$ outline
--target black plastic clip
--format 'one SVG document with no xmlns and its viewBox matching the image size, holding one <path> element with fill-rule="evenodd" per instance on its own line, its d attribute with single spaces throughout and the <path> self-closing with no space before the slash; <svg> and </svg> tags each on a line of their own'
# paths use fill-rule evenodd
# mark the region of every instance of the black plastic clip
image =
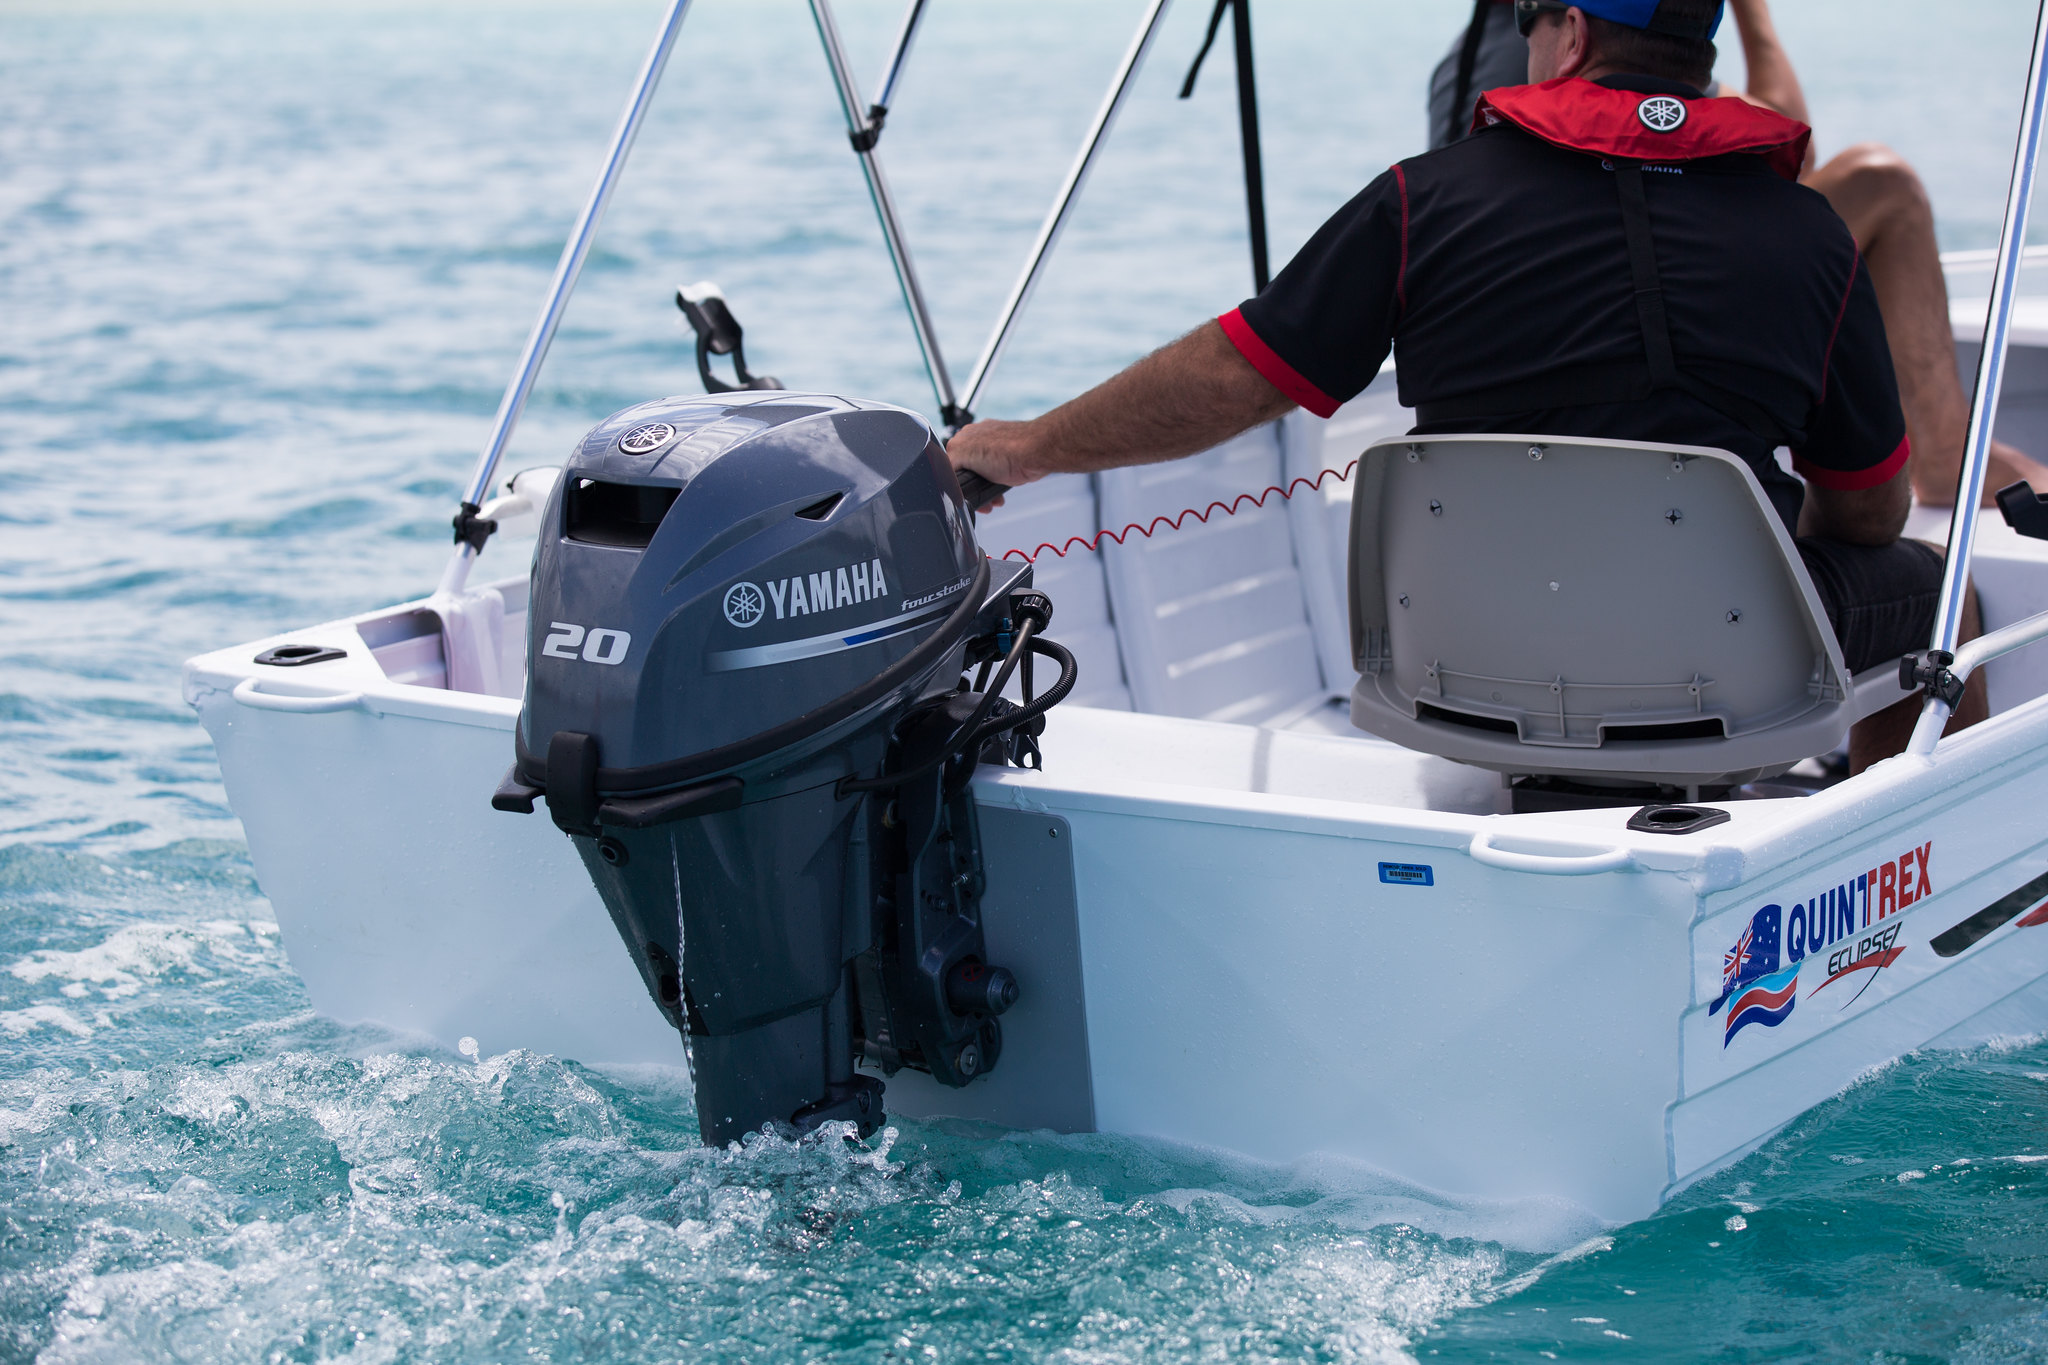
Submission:
<svg viewBox="0 0 2048 1365">
<path fill-rule="evenodd" d="M 871 151 L 878 143 L 881 135 L 883 123 L 882 117 L 876 117 L 876 110 L 870 109 L 870 121 L 865 127 L 849 133 L 849 139 L 855 152 L 863 155 Z M 884 118 L 886 111 L 881 111 Z"/>
<path fill-rule="evenodd" d="M 2037 494 L 2027 481 L 2022 480 L 2000 489 L 1996 495 L 1996 502 L 2006 523 L 2018 533 L 2031 538 L 2048 540 L 2048 498 Z"/>
<path fill-rule="evenodd" d="M 544 772 L 545 793 L 553 821 L 566 833 L 594 838 L 599 835 L 598 820 L 597 772 L 600 765 L 599 743 L 596 737 L 585 733 L 561 731 L 550 736 Z"/>
<path fill-rule="evenodd" d="M 1042 771 L 1043 761 L 1038 742 L 1045 729 L 1045 717 L 1039 714 L 992 736 L 983 742 L 977 757 L 980 763 Z M 991 705 L 988 718 L 990 722 L 999 721 L 1022 708 L 1007 699 L 998 697 Z"/>
<path fill-rule="evenodd" d="M 480 517 L 480 505 L 465 500 L 460 506 L 460 510 L 453 520 L 454 544 L 468 544 L 475 553 L 481 554 L 489 537 L 499 529 L 496 520 Z"/>
<path fill-rule="evenodd" d="M 1924 655 L 1908 654 L 1900 659 L 1900 682 L 1902 690 L 1911 691 L 1924 687 L 1930 696 L 1941 701 L 1952 710 L 1961 702 L 1967 684 L 1950 670 L 1955 657 L 1947 651 L 1933 650 Z"/>
<path fill-rule="evenodd" d="M 974 414 L 968 409 L 953 403 L 948 403 L 941 406 L 940 413 L 943 424 L 955 430 L 971 425 L 975 420 Z"/>
</svg>

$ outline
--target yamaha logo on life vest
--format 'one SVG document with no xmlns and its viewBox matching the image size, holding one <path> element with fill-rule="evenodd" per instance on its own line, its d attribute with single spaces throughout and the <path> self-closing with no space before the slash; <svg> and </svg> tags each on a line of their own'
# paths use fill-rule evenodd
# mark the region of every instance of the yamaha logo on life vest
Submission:
<svg viewBox="0 0 2048 1365">
<path fill-rule="evenodd" d="M 1667 95 L 1653 95 L 1643 100 L 1638 106 L 1637 115 L 1641 123 L 1651 131 L 1662 134 L 1674 132 L 1686 122 L 1689 112 L 1683 100 Z"/>
</svg>

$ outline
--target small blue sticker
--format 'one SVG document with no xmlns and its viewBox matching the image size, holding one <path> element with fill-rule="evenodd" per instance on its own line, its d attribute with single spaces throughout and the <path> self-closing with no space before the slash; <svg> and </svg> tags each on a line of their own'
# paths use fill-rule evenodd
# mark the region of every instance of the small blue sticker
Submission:
<svg viewBox="0 0 2048 1365">
<path fill-rule="evenodd" d="M 1418 886 L 1433 886 L 1434 882 L 1432 866 L 1423 864 L 1381 862 L 1378 866 L 1381 883 Z"/>
</svg>

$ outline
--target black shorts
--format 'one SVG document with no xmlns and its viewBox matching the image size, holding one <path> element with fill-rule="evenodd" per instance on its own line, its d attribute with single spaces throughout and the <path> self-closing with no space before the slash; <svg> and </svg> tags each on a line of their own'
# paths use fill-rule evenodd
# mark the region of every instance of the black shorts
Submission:
<svg viewBox="0 0 2048 1365">
<path fill-rule="evenodd" d="M 1929 647 L 1942 584 L 1945 554 L 1924 542 L 1904 538 L 1883 547 L 1862 546 L 1808 536 L 1796 543 L 1852 675 Z"/>
</svg>

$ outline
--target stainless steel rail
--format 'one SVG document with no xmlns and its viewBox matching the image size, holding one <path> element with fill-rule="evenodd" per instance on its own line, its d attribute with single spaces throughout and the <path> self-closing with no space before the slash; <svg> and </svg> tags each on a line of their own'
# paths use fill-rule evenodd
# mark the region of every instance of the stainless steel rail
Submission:
<svg viewBox="0 0 2048 1365">
<path fill-rule="evenodd" d="M 544 303 L 502 399 L 464 499 L 466 513 L 484 501 L 497 466 L 515 428 L 591 246 L 597 228 L 628 157 L 691 0 L 671 0 L 612 137 L 600 174 L 565 244 Z M 438 591 L 449 595 L 462 590 L 477 551 L 470 543 L 459 543 L 444 572 Z"/>
<path fill-rule="evenodd" d="M 951 378 L 944 361 L 925 299 L 905 242 L 900 220 L 875 150 L 880 125 L 870 122 L 863 107 L 828 0 L 810 0 L 810 7 L 823 44 L 846 119 L 849 136 L 858 155 L 944 422 L 954 423 L 959 410 Z M 916 8 L 906 19 L 906 35 L 898 41 L 907 49 L 909 36 L 914 36 Z M 903 51 L 899 50 L 893 65 L 900 67 Z M 893 70 L 888 81 L 893 85 L 897 75 Z"/>
<path fill-rule="evenodd" d="M 985 384 L 1009 344 L 1016 319 L 1035 290 L 1047 258 L 1068 221 L 1071 208 L 1086 179 L 1102 141 L 1121 108 L 1136 73 L 1149 50 L 1170 0 L 1150 0 L 1145 14 L 1046 219 L 1042 225 L 1024 266 L 1004 305 L 991 336 L 968 379 L 960 406 L 963 414 L 970 413 Z"/>
<path fill-rule="evenodd" d="M 883 80 L 868 111 L 868 119 L 878 129 L 894 101 L 895 93 L 910 51 L 925 12 L 927 0 L 911 0 L 892 49 Z"/>
<path fill-rule="evenodd" d="M 2037 6 L 2037 22 L 2006 210 L 1998 249 L 1969 425 L 1948 545 L 1946 567 L 1931 650 L 1936 656 L 1956 654 L 1995 420 L 2000 399 L 2024 247 L 2042 141 L 2044 109 L 2048 109 L 2048 15 L 2048 0 Z M 1907 752 L 1924 756 L 1932 753 L 1951 714 L 1951 706 L 1930 691 Z"/>
<path fill-rule="evenodd" d="M 1976 669 L 1995 659 L 2048 637 L 2048 612 L 2043 612 L 2011 624 L 1959 645 L 1949 671 L 1961 682 L 1965 682 Z"/>
</svg>

